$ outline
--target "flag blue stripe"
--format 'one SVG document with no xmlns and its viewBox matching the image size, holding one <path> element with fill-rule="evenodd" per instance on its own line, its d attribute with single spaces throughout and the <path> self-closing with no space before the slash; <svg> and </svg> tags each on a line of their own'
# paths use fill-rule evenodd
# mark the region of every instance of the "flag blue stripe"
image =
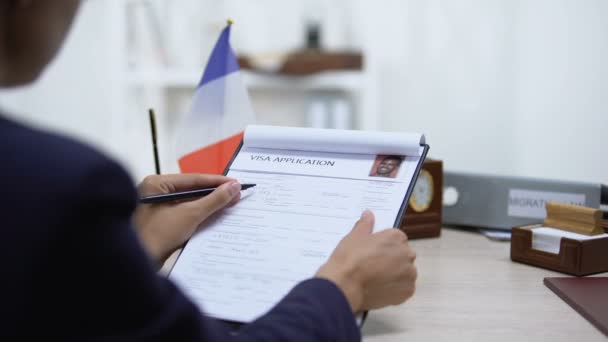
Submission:
<svg viewBox="0 0 608 342">
<path fill-rule="evenodd" d="M 203 75 L 198 86 L 199 87 L 214 80 L 239 70 L 239 67 L 237 59 L 231 47 L 229 42 L 231 25 L 228 25 L 222 32 L 212 52 Z"/>
</svg>

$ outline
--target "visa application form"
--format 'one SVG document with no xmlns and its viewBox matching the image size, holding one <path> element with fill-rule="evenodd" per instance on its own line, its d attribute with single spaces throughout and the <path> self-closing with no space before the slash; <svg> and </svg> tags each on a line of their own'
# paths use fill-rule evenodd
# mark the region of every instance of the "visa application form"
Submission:
<svg viewBox="0 0 608 342">
<path fill-rule="evenodd" d="M 246 131 L 242 146 L 232 163 L 227 174 L 243 183 L 256 183 L 252 194 L 206 221 L 184 247 L 169 275 L 200 308 L 206 315 L 230 321 L 251 322 L 269 310 L 299 282 L 312 277 L 328 258 L 341 239 L 350 231 L 364 209 L 370 209 L 375 215 L 374 232 L 395 227 L 397 218 L 424 154 L 424 137 L 418 134 L 404 139 L 401 135 L 390 141 L 391 135 L 380 135 L 374 140 L 376 133 L 365 136 L 363 131 L 353 137 L 336 137 L 337 133 L 314 130 L 255 126 Z M 302 130 L 304 135 L 299 142 L 296 136 Z"/>
</svg>

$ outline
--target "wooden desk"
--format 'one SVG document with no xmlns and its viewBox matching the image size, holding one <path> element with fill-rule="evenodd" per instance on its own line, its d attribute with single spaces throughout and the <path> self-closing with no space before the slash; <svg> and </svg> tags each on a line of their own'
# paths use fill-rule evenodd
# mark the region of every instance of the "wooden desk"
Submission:
<svg viewBox="0 0 608 342">
<path fill-rule="evenodd" d="M 477 233 L 443 228 L 441 238 L 412 240 L 411 244 L 417 253 L 417 265 L 419 273 L 416 292 L 413 298 L 401 305 L 370 312 L 363 330 L 363 341 L 531 341 L 606 341 L 607 337 L 576 312 L 543 284 L 543 278 L 547 276 L 563 276 L 567 275 L 527 265 L 511 262 L 510 257 L 510 243 L 492 241 Z"/>
</svg>

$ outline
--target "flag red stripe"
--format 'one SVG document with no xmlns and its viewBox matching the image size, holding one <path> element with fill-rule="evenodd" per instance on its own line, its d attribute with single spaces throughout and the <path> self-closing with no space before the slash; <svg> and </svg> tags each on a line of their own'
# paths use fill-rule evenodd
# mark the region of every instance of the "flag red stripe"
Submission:
<svg viewBox="0 0 608 342">
<path fill-rule="evenodd" d="M 222 174 L 230 161 L 234 153 L 238 147 L 243 137 L 243 131 L 232 136 L 188 154 L 179 159 L 179 165 L 182 173 L 197 173 L 218 174 Z"/>
</svg>

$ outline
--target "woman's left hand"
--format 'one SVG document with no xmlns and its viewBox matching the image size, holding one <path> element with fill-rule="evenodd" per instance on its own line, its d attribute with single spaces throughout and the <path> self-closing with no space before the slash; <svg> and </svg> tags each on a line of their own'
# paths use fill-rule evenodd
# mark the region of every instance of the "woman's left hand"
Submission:
<svg viewBox="0 0 608 342">
<path fill-rule="evenodd" d="M 231 204 L 236 203 L 240 198 L 240 184 L 235 180 L 224 176 L 199 174 L 172 174 L 170 175 L 152 175 L 145 178 L 138 188 L 139 195 L 143 196 L 213 187 L 219 187 L 214 192 L 202 198 L 186 201 L 178 201 L 154 204 L 139 204 L 135 214 L 135 227 L 141 241 L 148 254 L 156 261 L 160 268 L 169 256 L 189 239 L 203 221 L 216 212 Z"/>
</svg>

